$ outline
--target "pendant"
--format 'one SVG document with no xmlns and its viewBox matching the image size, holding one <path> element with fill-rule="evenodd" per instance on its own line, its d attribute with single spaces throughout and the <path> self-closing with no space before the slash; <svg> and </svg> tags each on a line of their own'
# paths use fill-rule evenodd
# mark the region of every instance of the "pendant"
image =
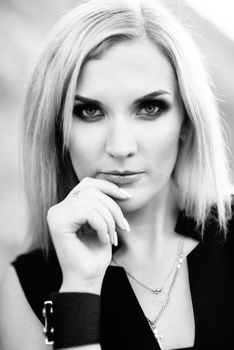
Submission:
<svg viewBox="0 0 234 350">
<path fill-rule="evenodd" d="M 154 294 L 158 294 L 161 293 L 162 289 L 163 288 L 157 288 L 154 290 L 152 290 Z"/>
<path fill-rule="evenodd" d="M 166 299 L 166 293 L 161 290 L 157 290 L 153 291 L 153 293 L 152 300 L 154 304 L 159 305 L 164 304 L 164 303 Z"/>
</svg>

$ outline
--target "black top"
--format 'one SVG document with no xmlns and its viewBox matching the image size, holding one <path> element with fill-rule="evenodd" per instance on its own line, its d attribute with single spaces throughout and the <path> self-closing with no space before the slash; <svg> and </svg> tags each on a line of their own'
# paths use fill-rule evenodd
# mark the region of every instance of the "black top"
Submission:
<svg viewBox="0 0 234 350">
<path fill-rule="evenodd" d="M 207 350 L 212 349 L 234 349 L 234 290 L 233 286 L 234 272 L 233 262 L 234 242 L 234 220 L 230 220 L 228 236 L 225 243 L 216 238 L 216 222 L 211 220 L 206 227 L 204 238 L 187 257 L 189 278 L 195 321 L 195 342 L 194 347 L 185 349 Z M 101 294 L 101 345 L 103 350 L 127 350 L 131 349 L 138 350 L 159 350 L 158 344 L 151 330 L 130 284 L 124 269 L 116 266 L 109 266 L 104 279 Z M 59 290 L 62 280 L 61 270 L 54 250 L 50 253 L 48 259 L 44 257 L 42 251 L 38 250 L 28 254 L 20 256 L 13 264 L 16 270 L 26 296 L 32 308 L 39 319 L 43 322 L 41 311 L 45 300 L 49 299 L 52 292 Z M 199 229 L 197 229 L 193 220 L 186 218 L 184 214 L 180 213 L 175 230 L 179 233 L 200 239 Z"/>
</svg>

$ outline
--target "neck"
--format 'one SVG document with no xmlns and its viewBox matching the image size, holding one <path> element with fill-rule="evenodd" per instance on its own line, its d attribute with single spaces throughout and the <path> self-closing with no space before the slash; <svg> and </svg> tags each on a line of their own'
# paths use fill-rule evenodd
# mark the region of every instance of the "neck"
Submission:
<svg viewBox="0 0 234 350">
<path fill-rule="evenodd" d="M 170 185 L 155 197 L 144 207 L 133 212 L 125 213 L 127 219 L 131 228 L 130 232 L 119 232 L 121 247 L 117 254 L 121 259 L 128 255 L 128 260 L 132 259 L 141 263 L 148 260 L 152 261 L 152 260 L 156 261 L 161 260 L 164 255 L 165 258 L 165 252 L 170 253 L 170 249 L 174 250 L 178 244 L 179 239 L 177 234 L 174 230 L 176 223 L 178 212 L 178 207 L 175 192 Z"/>
</svg>

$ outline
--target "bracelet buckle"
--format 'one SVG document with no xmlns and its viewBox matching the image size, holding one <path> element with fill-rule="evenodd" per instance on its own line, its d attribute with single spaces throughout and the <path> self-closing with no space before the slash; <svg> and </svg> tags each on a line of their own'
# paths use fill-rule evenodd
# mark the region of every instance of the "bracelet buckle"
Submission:
<svg viewBox="0 0 234 350">
<path fill-rule="evenodd" d="M 54 336 L 53 317 L 53 306 L 52 301 L 45 301 L 44 304 L 43 311 L 42 309 L 42 314 L 44 318 L 44 322 L 43 333 L 45 337 L 45 343 L 46 345 L 50 345 L 54 344 L 54 339 L 53 334 Z"/>
</svg>

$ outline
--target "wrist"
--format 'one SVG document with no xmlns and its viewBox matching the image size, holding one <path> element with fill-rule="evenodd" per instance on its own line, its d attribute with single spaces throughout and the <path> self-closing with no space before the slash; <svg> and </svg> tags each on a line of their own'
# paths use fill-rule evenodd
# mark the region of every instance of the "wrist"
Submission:
<svg viewBox="0 0 234 350">
<path fill-rule="evenodd" d="M 51 300 L 44 303 L 45 330 L 44 331 L 46 338 L 46 344 L 54 344 L 54 349 L 58 349 L 70 347 L 80 346 L 99 343 L 99 330 L 100 308 L 100 297 L 101 296 L 89 293 L 53 293 L 51 296 Z M 49 303 L 49 308 L 45 306 Z"/>
<path fill-rule="evenodd" d="M 62 293 L 74 292 L 81 293 L 88 293 L 100 295 L 101 294 L 102 280 L 98 279 L 80 280 L 79 280 L 64 278 L 61 286 L 59 292 Z"/>
</svg>

